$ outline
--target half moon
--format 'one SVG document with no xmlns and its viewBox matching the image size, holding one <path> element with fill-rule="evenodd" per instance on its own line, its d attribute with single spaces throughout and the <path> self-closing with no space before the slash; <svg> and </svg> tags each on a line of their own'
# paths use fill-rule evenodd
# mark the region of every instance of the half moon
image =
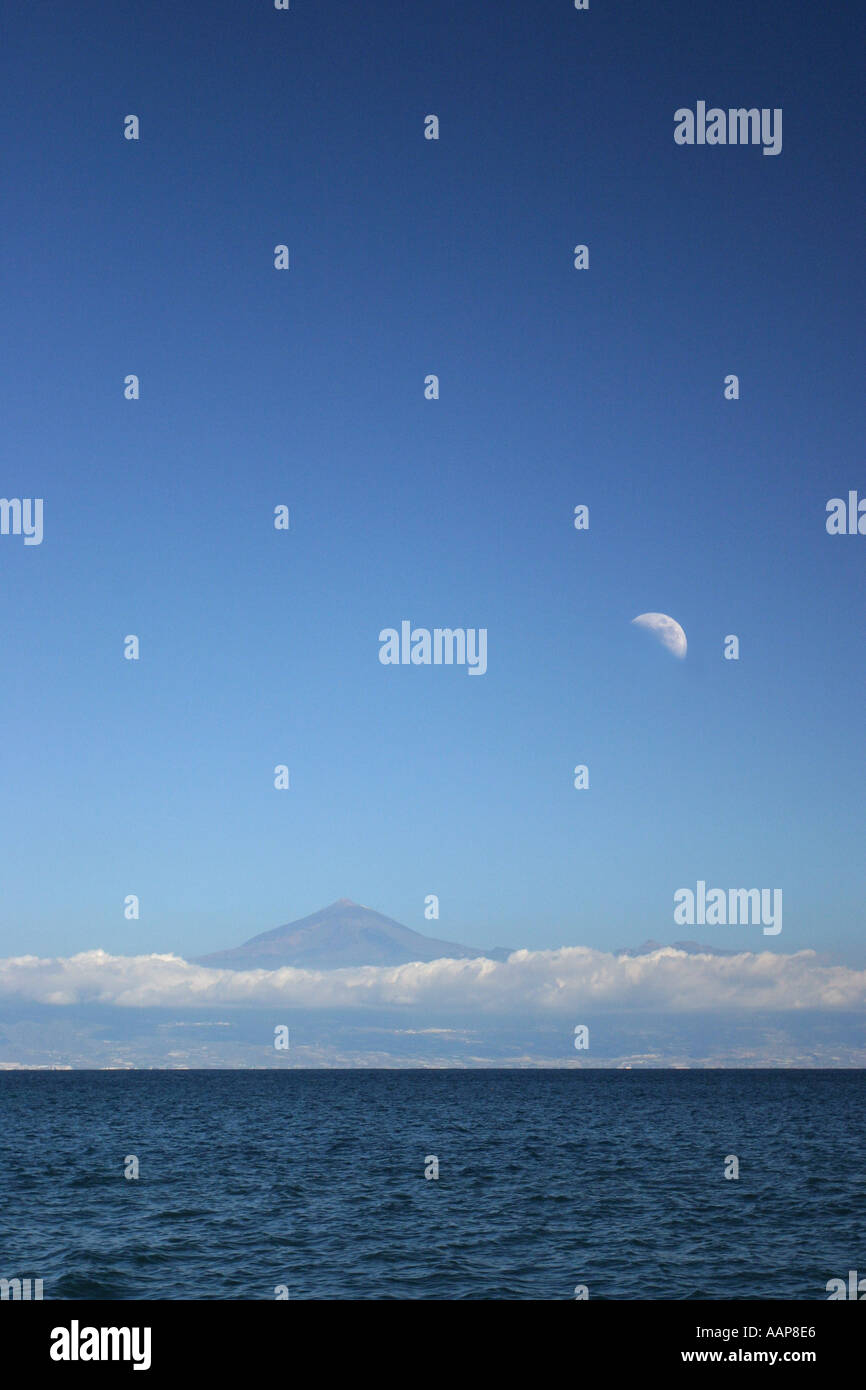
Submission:
<svg viewBox="0 0 866 1390">
<path fill-rule="evenodd" d="M 685 632 L 679 623 L 668 615 L 660 613 L 650 612 L 638 616 L 632 620 L 633 624 L 643 627 L 653 633 L 670 653 L 680 659 L 685 658 L 687 650 L 687 640 Z"/>
</svg>

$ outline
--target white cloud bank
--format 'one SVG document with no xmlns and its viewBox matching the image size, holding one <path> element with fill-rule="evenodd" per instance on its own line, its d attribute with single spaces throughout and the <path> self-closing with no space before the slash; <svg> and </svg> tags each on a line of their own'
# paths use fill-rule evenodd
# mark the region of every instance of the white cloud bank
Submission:
<svg viewBox="0 0 866 1390">
<path fill-rule="evenodd" d="M 112 956 L 99 949 L 66 958 L 44 959 L 33 956 L 0 959 L 0 997 L 51 1005 L 109 1005 L 139 1008 L 251 1007 L 281 1005 L 301 1009 L 410 1006 L 432 1010 L 503 1015 L 572 1014 L 579 1009 L 681 1012 L 716 1010 L 866 1010 L 866 970 L 819 964 L 815 951 L 743 953 L 733 956 L 691 955 L 668 946 L 641 957 L 616 956 L 583 946 L 547 951 L 516 951 L 504 962 L 449 959 L 391 967 L 363 967 L 320 972 L 290 968 L 238 972 L 197 966 L 173 955 Z"/>
</svg>

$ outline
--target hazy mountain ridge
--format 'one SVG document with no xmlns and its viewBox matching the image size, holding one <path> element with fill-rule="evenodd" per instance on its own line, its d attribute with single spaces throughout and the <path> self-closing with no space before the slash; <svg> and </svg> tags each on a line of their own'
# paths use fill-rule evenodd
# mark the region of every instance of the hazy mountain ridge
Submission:
<svg viewBox="0 0 866 1390">
<path fill-rule="evenodd" d="M 647 955 L 662 949 L 675 949 L 691 955 L 697 954 L 719 956 L 733 956 L 742 954 L 742 950 L 717 947 L 692 941 L 678 941 L 666 944 L 648 938 L 639 947 L 623 947 L 616 950 L 613 954 L 633 957 Z"/>
</svg>

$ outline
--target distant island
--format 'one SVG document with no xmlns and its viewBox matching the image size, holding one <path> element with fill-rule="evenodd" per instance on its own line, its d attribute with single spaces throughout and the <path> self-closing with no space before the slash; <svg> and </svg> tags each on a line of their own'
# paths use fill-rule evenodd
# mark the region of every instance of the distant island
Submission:
<svg viewBox="0 0 866 1390">
<path fill-rule="evenodd" d="M 193 958 L 193 963 L 209 967 L 236 970 L 277 969 L 288 966 L 319 971 L 362 966 L 392 966 L 443 959 L 487 959 L 504 962 L 512 952 L 504 947 L 482 948 L 426 936 L 374 910 L 344 897 L 310 915 L 259 934 L 239 946 Z M 673 943 L 673 948 L 690 954 L 735 955 L 739 952 L 687 941 Z M 663 944 L 649 939 L 637 948 L 619 948 L 611 954 L 631 957 L 642 956 L 664 948 Z"/>
</svg>

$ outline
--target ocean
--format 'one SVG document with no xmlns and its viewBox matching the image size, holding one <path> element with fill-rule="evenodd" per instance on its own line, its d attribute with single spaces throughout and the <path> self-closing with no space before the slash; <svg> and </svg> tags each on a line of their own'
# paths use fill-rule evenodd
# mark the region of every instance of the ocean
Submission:
<svg viewBox="0 0 866 1390">
<path fill-rule="evenodd" d="M 596 1300 L 827 1299 L 827 1281 L 866 1267 L 866 1173 L 859 1154 L 866 1126 L 866 1084 L 860 1071 L 480 1070 L 269 1070 L 0 1072 L 0 1278 L 42 1278 L 45 1300 L 305 1299 L 562 1300 L 582 1293 Z"/>
</svg>

